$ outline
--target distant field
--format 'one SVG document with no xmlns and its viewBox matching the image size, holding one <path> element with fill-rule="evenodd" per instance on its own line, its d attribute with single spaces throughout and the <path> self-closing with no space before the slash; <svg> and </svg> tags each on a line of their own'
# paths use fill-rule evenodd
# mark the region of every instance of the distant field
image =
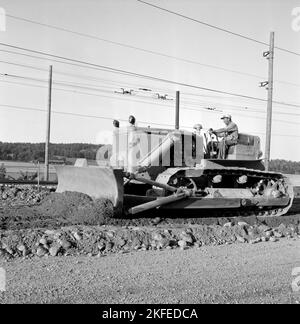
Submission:
<svg viewBox="0 0 300 324">
<path fill-rule="evenodd" d="M 0 160 L 0 165 L 4 164 L 5 167 L 8 175 L 16 179 L 20 176 L 20 170 L 24 173 L 28 172 L 28 174 L 33 174 L 37 172 L 38 170 L 38 166 L 33 163 L 28 162 L 12 161 L 6 161 Z M 56 173 L 55 169 L 53 165 L 50 165 L 49 170 L 49 174 L 50 180 L 56 180 Z M 44 169 L 44 165 L 42 162 L 39 166 L 41 177 L 43 176 Z"/>
</svg>

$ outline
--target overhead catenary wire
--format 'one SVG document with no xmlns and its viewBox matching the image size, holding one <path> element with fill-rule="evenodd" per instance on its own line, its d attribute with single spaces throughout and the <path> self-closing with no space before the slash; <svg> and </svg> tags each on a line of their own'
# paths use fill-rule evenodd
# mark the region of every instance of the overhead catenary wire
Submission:
<svg viewBox="0 0 300 324">
<path fill-rule="evenodd" d="M 60 81 L 53 81 L 54 84 L 71 87 L 87 90 L 104 92 L 105 93 L 111 93 L 111 91 L 94 86 L 93 88 L 88 85 L 82 84 L 58 80 Z M 204 105 L 225 106 L 229 107 L 231 111 L 233 107 L 234 108 L 243 107 L 241 106 L 236 106 L 228 104 L 204 101 L 196 101 L 192 102 L 183 100 L 182 103 L 190 106 L 190 108 L 184 108 L 190 110 L 198 110 L 191 107 L 200 107 L 200 104 Z M 46 80 L 37 78 L 20 76 L 21 75 L 6 74 L 0 73 L 2 76 L 28 80 L 32 81 L 43 82 L 47 82 Z M 262 111 L 250 109 L 244 109 L 244 112 L 254 112 L 265 113 L 265 111 Z M 150 97 L 138 95 L 134 95 L 134 97 L 145 99 L 155 99 L 154 97 Z M 296 114 L 283 113 L 283 114 L 296 116 L 300 114 Z M 251 118 L 255 118 L 262 119 L 262 118 L 255 116 L 248 116 Z M 204 109 L 211 110 L 210 108 L 204 107 Z M 234 113 L 237 115 L 242 115 L 238 113 Z M 285 122 L 289 123 L 289 121 L 283 121 L 281 122 Z M 274 113 L 280 114 L 280 112 L 276 112 Z M 280 121 L 275 119 L 273 121 Z M 173 107 L 172 105 L 168 107 Z M 294 122 L 290 122 L 291 124 Z"/>
<path fill-rule="evenodd" d="M 53 110 L 52 112 L 56 114 L 67 115 L 75 116 L 80 117 L 95 118 L 113 121 L 114 118 L 104 116 L 94 115 L 79 114 L 77 113 L 64 112 Z M 47 113 L 45 109 L 30 107 L 12 105 L 2 104 L 0 104 L 0 107 L 7 108 L 23 110 L 34 111 L 39 111 L 45 113 Z M 163 126 L 168 126 L 173 128 L 174 126 L 175 125 L 160 123 L 156 123 L 139 120 L 138 122 L 142 124 L 152 125 Z M 300 135 L 277 134 L 276 134 L 275 132 L 274 136 L 278 136 L 291 137 L 300 138 Z M 188 126 L 182 125 L 183 128 L 192 129 L 192 127 Z M 254 132 L 252 133 L 261 134 L 265 134 L 262 132 Z M 121 121 L 127 122 L 127 120 L 125 119 L 118 119 Z"/>
<path fill-rule="evenodd" d="M 168 13 L 188 20 L 202 25 L 231 35 L 239 37 L 246 40 L 251 41 L 258 44 L 269 46 L 269 44 L 260 40 L 255 39 L 249 36 L 244 35 L 240 33 L 234 32 L 230 30 L 211 24 L 182 14 L 162 7 L 146 1 L 142 0 L 135 0 L 138 2 L 143 4 L 154 8 Z M 296 52 L 280 47 L 275 46 L 275 48 L 281 51 L 298 56 L 300 56 L 300 53 Z"/>
<path fill-rule="evenodd" d="M 7 17 L 13 19 L 41 26 L 64 32 L 73 34 L 79 36 L 84 37 L 103 42 L 127 48 L 132 49 L 146 53 L 164 57 L 166 58 L 184 62 L 187 63 L 199 65 L 205 67 L 219 70 L 223 71 L 256 78 L 260 79 L 264 77 L 250 73 L 225 68 L 209 64 L 206 64 L 196 61 L 175 56 L 155 51 L 146 49 L 131 45 L 123 43 L 102 38 L 98 36 L 80 32 L 76 31 L 66 28 L 50 24 L 43 23 L 30 19 L 16 16 L 10 14 L 6 14 Z"/>
<path fill-rule="evenodd" d="M 132 101 L 139 103 L 154 105 L 161 107 L 169 108 L 173 109 L 173 105 L 162 104 L 158 104 L 154 102 L 149 101 L 137 100 L 134 98 L 120 98 L 108 96 L 100 95 L 74 90 L 70 90 L 58 88 L 53 88 L 54 90 L 70 92 L 92 96 L 94 96 L 119 100 Z M 206 110 L 206 112 L 211 113 L 219 113 L 216 111 L 211 110 L 204 106 L 199 105 L 194 108 L 190 106 L 186 106 L 183 100 L 182 110 L 197 111 L 202 111 Z M 87 90 L 88 88 L 62 82 L 52 82 L 55 84 L 63 86 L 69 86 L 73 87 Z M 235 112 L 235 115 L 245 117 L 245 118 L 260 119 L 264 120 L 263 117 L 247 115 Z M 274 119 L 274 121 L 278 122 L 291 124 L 300 125 L 300 123 L 289 121 Z M 19 78 L 29 80 L 31 81 L 46 82 L 46 80 L 39 79 L 35 78 L 17 77 Z M 114 94 L 106 90 L 102 90 L 98 88 L 92 88 L 90 90 L 103 92 L 109 94 Z M 36 86 L 38 85 L 32 84 L 21 83 L 21 85 L 30 86 Z M 46 86 L 37 86 L 39 87 L 46 88 Z M 0 80 L 1 82 L 6 80 Z M 142 98 L 146 100 L 146 97 Z M 16 76 L 10 75 L 14 77 Z"/>
<path fill-rule="evenodd" d="M 0 42 L 0 46 L 5 46 L 20 50 L 31 52 L 37 54 L 48 56 L 52 58 L 69 61 L 70 62 L 64 62 L 65 64 L 69 64 L 73 65 L 73 63 L 82 64 L 93 68 L 94 69 L 100 69 L 109 72 L 118 73 L 147 79 L 155 81 L 158 81 L 171 84 L 176 85 L 202 90 L 209 91 L 217 93 L 240 97 L 250 99 L 262 101 L 266 101 L 265 99 L 261 98 L 244 95 L 230 92 L 223 91 L 215 89 L 198 86 L 166 79 L 160 78 L 155 77 L 124 70 L 101 65 L 94 63 L 87 62 L 75 59 L 73 59 L 48 53 L 41 51 L 32 50 L 27 48 L 21 47 Z"/>
<path fill-rule="evenodd" d="M 163 92 L 168 93 L 174 92 L 174 89 L 168 89 L 151 85 L 141 84 L 134 83 L 126 81 L 101 78 L 83 74 L 71 73 L 66 72 L 58 69 L 55 69 L 54 74 L 67 76 L 74 78 L 79 78 L 84 80 L 88 80 L 99 83 L 99 82 L 114 85 L 114 86 L 119 88 L 124 87 L 128 87 L 128 88 L 132 87 L 139 88 L 146 88 L 151 90 L 151 92 L 155 93 L 159 91 Z M 6 61 L 0 60 L 0 63 L 2 63 L 20 67 L 46 72 L 48 71 L 47 69 L 42 67 L 25 64 L 8 61 Z M 211 97 L 213 96 L 203 95 L 205 97 Z M 20 53 L 14 52 L 12 53 L 14 54 L 18 54 Z M 143 92 L 142 90 L 139 92 Z"/>
<path fill-rule="evenodd" d="M 106 120 L 111 121 L 115 120 L 114 119 L 114 118 L 103 116 L 86 114 L 82 114 L 67 112 L 62 111 L 52 110 L 52 113 L 57 114 L 63 115 L 67 115 L 80 117 L 93 118 Z M 0 104 L 0 107 L 20 110 L 31 111 L 37 111 L 45 113 L 47 112 L 45 109 L 32 107 L 20 106 L 4 104 Z M 141 120 L 138 120 L 138 123 L 149 125 L 163 126 L 174 127 L 174 125 L 170 124 L 161 123 L 149 122 Z M 120 121 L 124 122 L 128 122 L 128 120 L 124 119 L 117 119 Z M 186 128 L 192 128 L 187 126 L 182 126 Z"/>
<path fill-rule="evenodd" d="M 95 81 L 105 81 L 113 84 L 118 82 L 111 80 L 110 80 L 92 77 L 85 77 L 87 76 L 72 73 L 64 72 L 59 70 L 57 71 L 56 69 L 55 74 L 59 74 L 78 78 L 87 79 Z M 5 60 L 0 60 L 0 63 L 17 66 L 20 67 L 31 69 L 39 71 L 47 71 L 47 69 L 42 67 L 35 66 L 26 64 L 13 62 Z M 274 82 L 288 85 L 296 87 L 300 87 L 300 84 L 279 80 L 274 80 Z M 174 91 L 169 89 L 165 90 L 166 89 L 157 88 L 157 90 L 168 91 Z M 262 76 L 255 76 L 260 79 L 264 79 L 264 77 Z M 18 55 L 20 53 L 16 52 L 11 53 L 14 54 Z M 131 83 L 131 85 L 138 86 L 138 85 Z M 122 85 L 121 81 L 118 83 Z"/>
<path fill-rule="evenodd" d="M 170 93 L 174 91 L 173 89 L 169 89 L 153 87 L 148 85 L 144 85 L 125 82 L 108 79 L 99 78 L 78 74 L 63 72 L 59 70 L 55 70 L 55 74 L 62 75 L 89 80 L 96 82 L 99 82 L 113 85 L 115 86 L 102 86 L 113 89 L 124 87 L 150 88 L 152 88 L 154 93 L 158 91 L 161 91 Z M 266 113 L 264 111 L 256 110 L 246 106 L 249 106 L 249 104 L 240 105 L 236 105 L 225 103 L 207 101 L 205 102 L 209 104 L 227 106 L 232 108 L 234 107 L 239 108 L 246 109 L 252 112 Z M 13 62 L 0 60 L 0 63 L 4 63 L 9 64 L 16 66 L 21 67 L 32 69 L 39 71 L 43 71 L 47 72 L 48 70 L 45 68 L 24 64 Z M 181 92 L 185 96 L 189 96 L 204 97 L 219 99 L 231 99 L 230 97 L 218 96 L 214 96 L 210 95 Z M 278 114 L 289 115 L 293 115 L 297 116 L 299 114 L 292 113 L 278 112 L 274 112 Z M 289 107 L 290 109 L 295 108 L 293 107 Z M 93 86 L 92 84 L 87 86 Z M 136 92 L 140 91 L 134 90 Z M 199 103 L 199 101 L 196 102 Z"/>
<path fill-rule="evenodd" d="M 137 73 L 120 69 L 104 66 L 97 64 L 69 58 L 39 51 L 29 49 L 22 47 L 17 46 L 3 43 L 0 43 L 0 45 L 10 47 L 21 50 L 32 52 L 38 54 L 65 60 L 64 64 L 68 64 L 75 65 L 82 64 L 88 68 L 114 73 L 121 74 L 129 76 L 133 76 L 139 78 L 162 82 L 174 85 L 192 88 L 194 89 L 207 91 L 210 92 L 229 95 L 231 96 L 260 101 L 265 103 L 267 100 L 262 98 L 241 94 L 209 88 L 191 84 L 170 80 L 165 79 Z M 300 107 L 300 105 L 298 105 L 282 102 L 273 102 L 278 103 L 284 105 L 294 107 Z"/>
</svg>

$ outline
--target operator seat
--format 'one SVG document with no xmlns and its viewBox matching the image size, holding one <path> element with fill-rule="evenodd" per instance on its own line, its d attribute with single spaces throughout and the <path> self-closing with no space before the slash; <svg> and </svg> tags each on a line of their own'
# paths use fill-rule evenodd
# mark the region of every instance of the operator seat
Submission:
<svg viewBox="0 0 300 324">
<path fill-rule="evenodd" d="M 238 140 L 236 145 L 230 146 L 228 151 L 227 158 L 227 159 L 234 160 L 256 160 L 259 158 L 260 150 L 260 140 L 258 136 L 256 136 L 240 133 L 238 136 Z"/>
</svg>

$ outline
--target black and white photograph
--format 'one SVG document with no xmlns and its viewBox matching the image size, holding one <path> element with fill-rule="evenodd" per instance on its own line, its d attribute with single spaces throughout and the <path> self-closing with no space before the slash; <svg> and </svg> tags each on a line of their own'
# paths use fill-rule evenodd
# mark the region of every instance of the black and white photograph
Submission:
<svg viewBox="0 0 300 324">
<path fill-rule="evenodd" d="M 94 304 L 85 314 L 84 321 L 88 323 L 111 320 L 130 322 L 141 320 L 201 320 L 203 304 L 300 304 L 300 0 L 0 0 L 0 304 Z M 76 322 L 76 310 L 68 313 Z"/>
</svg>

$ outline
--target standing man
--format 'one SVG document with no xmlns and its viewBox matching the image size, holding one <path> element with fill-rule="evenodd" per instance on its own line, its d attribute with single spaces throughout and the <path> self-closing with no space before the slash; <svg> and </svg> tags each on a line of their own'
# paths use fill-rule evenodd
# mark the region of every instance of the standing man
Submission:
<svg viewBox="0 0 300 324">
<path fill-rule="evenodd" d="M 194 134 L 196 134 L 198 136 L 202 137 L 203 141 L 203 148 L 204 154 L 207 154 L 207 141 L 208 143 L 207 138 L 205 132 L 204 133 L 203 128 L 201 124 L 195 124 L 193 128 L 194 132 Z"/>
<path fill-rule="evenodd" d="M 232 121 L 232 119 L 231 115 L 227 114 L 226 114 L 221 117 L 226 127 L 215 130 L 211 129 L 210 128 L 210 133 L 214 133 L 215 134 L 219 137 L 223 137 L 221 141 L 219 142 L 218 147 L 218 159 L 225 159 L 226 157 L 227 152 L 230 146 L 236 145 L 238 140 L 238 128 L 236 124 Z"/>
</svg>

